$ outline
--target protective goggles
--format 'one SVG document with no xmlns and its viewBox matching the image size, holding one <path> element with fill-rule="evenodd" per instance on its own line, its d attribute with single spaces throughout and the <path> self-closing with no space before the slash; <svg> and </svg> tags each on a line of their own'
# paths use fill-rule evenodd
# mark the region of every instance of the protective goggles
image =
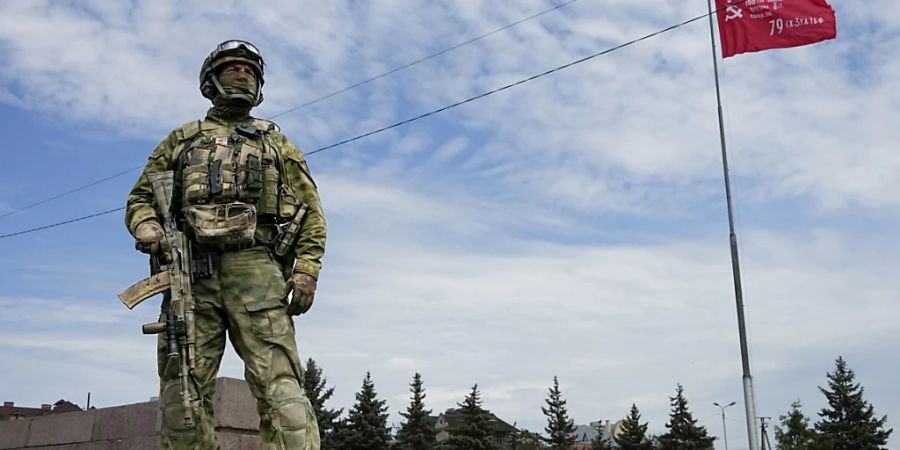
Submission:
<svg viewBox="0 0 900 450">
<path fill-rule="evenodd" d="M 258 48 L 252 44 L 248 42 L 241 40 L 229 40 L 219 44 L 216 48 L 216 53 L 220 52 L 238 49 L 243 47 L 246 50 L 252 53 L 261 58 L 263 58 Z"/>
</svg>

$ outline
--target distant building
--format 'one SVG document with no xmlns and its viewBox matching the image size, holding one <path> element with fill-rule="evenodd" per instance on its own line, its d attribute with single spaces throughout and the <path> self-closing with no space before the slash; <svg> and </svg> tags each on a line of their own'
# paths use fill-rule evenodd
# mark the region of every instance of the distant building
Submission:
<svg viewBox="0 0 900 450">
<path fill-rule="evenodd" d="M 449 439 L 451 434 L 462 426 L 462 417 L 460 409 L 449 409 L 436 417 L 432 416 L 436 434 L 436 441 L 440 443 Z M 513 437 L 518 430 L 513 426 L 499 418 L 489 411 L 486 411 L 494 428 L 495 443 L 504 448 L 512 444 Z"/>
<path fill-rule="evenodd" d="M 622 420 L 612 424 L 607 420 L 603 422 L 599 421 L 592 422 L 588 425 L 576 425 L 576 429 L 573 434 L 575 442 L 570 449 L 577 450 L 590 450 L 594 439 L 601 433 L 607 441 L 611 443 L 614 449 L 618 448 L 615 437 L 621 433 Z"/>
<path fill-rule="evenodd" d="M 83 410 L 79 406 L 68 401 L 62 399 L 53 404 L 43 404 L 40 408 L 15 406 L 14 401 L 4 401 L 1 409 L 0 407 L 0 420 L 10 421 L 51 414 L 70 412 Z"/>
</svg>

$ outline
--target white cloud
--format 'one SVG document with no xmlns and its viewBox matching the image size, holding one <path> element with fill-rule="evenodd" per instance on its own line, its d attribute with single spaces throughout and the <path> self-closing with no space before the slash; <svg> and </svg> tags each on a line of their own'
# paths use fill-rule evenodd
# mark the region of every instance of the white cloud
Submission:
<svg viewBox="0 0 900 450">
<path fill-rule="evenodd" d="M 277 112 L 423 55 L 534 11 L 537 5 L 518 1 L 503 6 L 474 4 L 467 8 L 422 5 L 398 1 L 352 9 L 344 3 L 298 7 L 276 1 L 250 8 L 236 1 L 209 13 L 208 4 L 179 5 L 169 2 L 142 3 L 132 10 L 103 2 L 88 3 L 79 8 L 63 8 L 39 1 L 6 3 L 1 38 L 8 63 L 0 78 L 20 88 L 3 94 L 5 101 L 87 122 L 102 123 L 125 133 L 163 133 L 161 115 L 177 124 L 196 116 L 206 102 L 197 95 L 195 75 L 202 55 L 228 30 L 244 28 L 269 54 L 268 99 L 260 113 Z M 512 165 L 495 182 L 523 188 L 543 201 L 566 204 L 578 209 L 651 210 L 669 202 L 670 191 L 718 180 L 718 153 L 707 31 L 702 21 L 524 86 L 460 109 L 456 114 L 465 126 L 490 131 L 497 151 L 489 160 L 505 159 Z M 755 189 L 775 197 L 810 197 L 827 210 L 857 204 L 869 207 L 896 206 L 894 196 L 887 194 L 900 164 L 889 145 L 896 133 L 882 118 L 896 113 L 895 58 L 879 56 L 876 63 L 856 69 L 854 55 L 864 51 L 886 56 L 897 50 L 891 34 L 880 30 L 872 39 L 856 39 L 853 34 L 813 47 L 745 56 L 726 61 L 724 83 L 729 95 L 729 132 L 736 166 L 756 180 Z M 289 132 L 312 142 L 327 143 L 483 91 L 625 41 L 704 11 L 706 5 L 617 3 L 606 5 L 577 3 L 376 83 L 283 118 Z M 842 29 L 857 30 L 869 21 L 879 30 L 891 29 L 889 16 L 866 16 L 855 7 L 837 3 Z M 869 83 L 861 85 L 854 75 L 863 70 Z M 893 7 L 886 1 L 866 10 L 882 10 Z"/>
<path fill-rule="evenodd" d="M 374 234 L 346 236 L 334 245 L 313 311 L 296 319 L 302 351 L 322 364 L 331 383 L 338 387 L 335 406 L 349 406 L 365 371 L 372 371 L 378 389 L 395 413 L 404 407 L 407 385 L 414 370 L 424 373 L 430 407 L 438 411 L 454 405 L 474 382 L 481 386 L 487 407 L 504 417 L 534 429 L 540 427 L 539 407 L 553 376 L 559 375 L 573 415 L 579 422 L 620 416 L 636 401 L 648 420 L 661 430 L 675 381 L 683 382 L 701 418 L 709 398 L 740 395 L 734 312 L 727 252 L 718 238 L 659 244 L 573 246 L 521 241 L 509 252 L 458 250 L 451 244 L 428 243 L 407 239 L 408 223 L 391 222 Z M 899 268 L 896 260 L 882 266 L 873 249 L 859 253 L 851 242 L 874 243 L 824 229 L 807 242 L 791 235 L 747 233 L 765 252 L 749 252 L 747 285 L 756 286 L 746 298 L 758 381 L 796 392 L 809 388 L 791 377 L 793 371 L 813 364 L 823 373 L 838 352 L 853 360 L 855 355 L 896 335 L 897 285 L 889 275 Z M 130 313 L 110 301 L 101 306 L 86 301 L 5 299 L 0 305 L 13 314 L 4 316 L 0 357 L 23 362 L 18 380 L 31 380 L 18 394 L 22 402 L 41 402 L 57 393 L 38 361 L 53 358 L 58 370 L 84 371 L 85 366 L 109 379 L 104 388 L 106 398 L 137 401 L 153 392 L 153 346 L 137 332 L 137 324 L 152 316 L 152 305 Z M 869 390 L 882 391 L 893 381 L 856 365 Z M 761 389 L 758 396 L 762 410 L 774 414 L 787 406 Z M 879 413 L 898 414 L 890 398 L 872 398 Z M 239 377 L 241 365 L 230 355 L 222 373 Z M 139 379 L 140 390 L 128 392 L 124 385 Z M 820 402 L 817 397 L 805 397 L 810 408 Z M 835 329 L 836 316 L 844 327 Z"/>
<path fill-rule="evenodd" d="M 539 408 L 553 375 L 558 375 L 578 422 L 620 416 L 634 400 L 659 432 L 676 379 L 683 382 L 700 419 L 712 401 L 741 397 L 727 241 L 709 228 L 721 222 L 721 178 L 708 30 L 701 22 L 429 119 L 311 158 L 330 222 L 329 248 L 316 307 L 297 321 L 303 353 L 317 358 L 338 390 L 335 405 L 348 407 L 366 369 L 395 412 L 403 408 L 412 371 L 422 371 L 434 411 L 454 405 L 476 381 L 482 386 L 487 407 L 534 430 L 542 428 Z M 858 371 L 879 413 L 900 414 L 892 387 L 897 362 L 878 362 L 871 349 L 889 350 L 897 333 L 896 244 L 897 131 L 891 120 L 899 110 L 895 2 L 876 0 L 863 6 L 837 0 L 840 39 L 810 47 L 740 56 L 722 64 L 729 142 L 739 198 L 746 202 L 744 278 L 760 410 L 776 417 L 796 395 L 803 397 L 810 415 L 821 402 L 815 388 L 837 354 L 845 354 Z M 197 93 L 196 72 L 209 47 L 226 38 L 245 37 L 262 47 L 269 65 L 261 116 L 270 115 L 546 8 L 547 2 L 344 2 L 144 2 L 130 5 L 97 1 L 68 5 L 30 0 L 0 4 L 0 103 L 58 118 L 61 125 L 91 123 L 117 140 L 130 135 L 157 141 L 167 130 L 204 112 L 206 102 Z M 308 150 L 501 86 L 704 12 L 705 2 L 580 2 L 411 69 L 278 119 L 288 135 Z M 0 357 L 23 368 L 10 382 L 20 403 L 41 403 L 102 379 L 109 403 L 141 400 L 154 392 L 152 345 L 135 327 L 153 316 L 152 306 L 128 314 L 112 301 L 86 301 L 78 291 L 62 300 L 5 288 L 0 303 Z M 61 283 L 135 263 L 104 260 L 99 269 L 61 257 L 16 277 L 45 277 Z M 115 290 L 130 271 L 82 288 L 91 294 Z M 62 387 L 48 377 L 60 367 L 78 376 Z M 230 353 L 221 373 L 240 377 L 240 364 Z M 104 351 L 84 359 L 80 355 L 98 346 Z M 804 206 L 780 210 L 780 202 Z M 848 224 L 848 214 L 864 224 Z"/>
</svg>

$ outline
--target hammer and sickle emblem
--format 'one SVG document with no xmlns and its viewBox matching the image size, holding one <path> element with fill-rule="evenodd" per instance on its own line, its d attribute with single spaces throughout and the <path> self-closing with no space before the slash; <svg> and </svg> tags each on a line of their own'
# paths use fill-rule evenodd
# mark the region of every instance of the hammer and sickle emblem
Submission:
<svg viewBox="0 0 900 450">
<path fill-rule="evenodd" d="M 725 21 L 734 20 L 743 17 L 743 13 L 742 9 L 737 6 L 732 5 L 727 7 L 726 10 L 727 15 L 726 16 Z"/>
</svg>

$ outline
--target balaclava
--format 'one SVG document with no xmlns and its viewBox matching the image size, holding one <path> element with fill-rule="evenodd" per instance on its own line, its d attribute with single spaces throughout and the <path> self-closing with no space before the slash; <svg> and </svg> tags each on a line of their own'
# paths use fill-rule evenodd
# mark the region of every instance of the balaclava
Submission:
<svg viewBox="0 0 900 450">
<path fill-rule="evenodd" d="M 254 75 L 241 72 L 224 72 L 217 75 L 214 81 L 221 85 L 222 89 L 227 95 L 217 94 L 213 100 L 213 107 L 210 111 L 211 114 L 222 119 L 233 121 L 242 119 L 248 116 L 251 109 L 258 90 L 258 83 Z"/>
</svg>

